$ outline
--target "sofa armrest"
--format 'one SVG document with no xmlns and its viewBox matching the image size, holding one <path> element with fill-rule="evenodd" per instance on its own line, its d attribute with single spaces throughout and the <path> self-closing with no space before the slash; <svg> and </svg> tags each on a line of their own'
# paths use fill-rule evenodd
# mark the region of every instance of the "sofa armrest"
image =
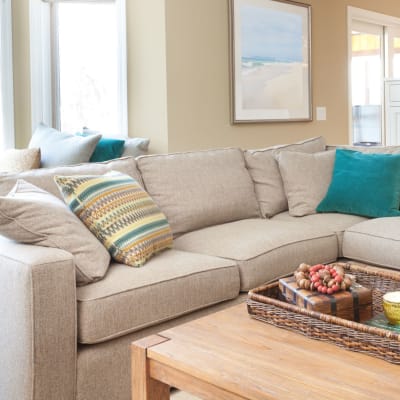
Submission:
<svg viewBox="0 0 400 400">
<path fill-rule="evenodd" d="M 39 400 L 75 400 L 76 364 L 76 350 L 77 346 L 76 327 L 76 288 L 73 256 L 68 252 L 57 249 L 15 243 L 0 236 L 0 349 L 2 367 L 0 369 L 0 399 Z"/>
</svg>

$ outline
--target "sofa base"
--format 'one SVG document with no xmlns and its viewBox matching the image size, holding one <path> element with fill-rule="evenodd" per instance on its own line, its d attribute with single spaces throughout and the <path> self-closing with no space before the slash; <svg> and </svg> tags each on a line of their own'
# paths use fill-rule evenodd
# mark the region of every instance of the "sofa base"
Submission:
<svg viewBox="0 0 400 400">
<path fill-rule="evenodd" d="M 191 313 L 158 325 L 112 340 L 103 343 L 92 345 L 79 345 L 77 359 L 77 400 L 131 400 L 130 349 L 130 344 L 134 341 L 206 315 L 223 309 L 245 301 L 248 294 L 241 294 L 237 298 L 209 307 Z"/>
</svg>

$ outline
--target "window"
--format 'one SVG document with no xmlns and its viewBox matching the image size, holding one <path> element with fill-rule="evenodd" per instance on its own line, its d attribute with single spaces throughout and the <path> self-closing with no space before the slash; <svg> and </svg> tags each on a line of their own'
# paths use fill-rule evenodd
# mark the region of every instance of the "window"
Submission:
<svg viewBox="0 0 400 400">
<path fill-rule="evenodd" d="M 41 121 L 63 131 L 76 132 L 85 127 L 113 135 L 127 135 L 126 55 L 125 10 L 125 0 L 88 0 L 84 1 L 52 0 L 31 0 L 31 42 L 32 84 L 32 122 L 34 127 Z"/>
<path fill-rule="evenodd" d="M 385 144 L 387 133 L 385 117 L 385 92 L 384 87 L 386 79 L 400 78 L 400 19 L 360 9 L 349 7 L 349 52 L 350 66 L 349 77 L 350 103 L 351 107 L 350 118 L 351 143 L 368 145 Z"/>
<path fill-rule="evenodd" d="M 351 64 L 352 114 L 353 142 L 357 144 L 367 143 L 374 144 L 380 144 L 382 136 L 383 114 L 383 91 L 384 65 L 384 30 L 382 26 L 357 21 L 353 21 L 352 26 L 352 53 Z"/>
<path fill-rule="evenodd" d="M 15 146 L 14 137 L 14 114 L 13 109 L 12 58 L 12 38 L 11 15 L 11 0 L 0 0 L 0 57 L 1 61 L 0 68 L 0 150 L 7 148 L 11 148 Z"/>
</svg>

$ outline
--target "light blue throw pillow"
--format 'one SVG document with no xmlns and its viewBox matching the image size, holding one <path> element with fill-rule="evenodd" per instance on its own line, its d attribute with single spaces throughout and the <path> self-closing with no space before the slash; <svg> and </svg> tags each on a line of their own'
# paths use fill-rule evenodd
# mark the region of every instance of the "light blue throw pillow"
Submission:
<svg viewBox="0 0 400 400">
<path fill-rule="evenodd" d="M 90 159 L 94 151 L 97 144 L 101 138 L 101 135 L 94 135 L 86 137 L 77 136 L 72 134 L 64 133 L 40 123 L 34 133 L 29 144 L 29 148 L 40 148 L 41 154 L 41 167 L 50 167 L 76 164 L 88 162 Z"/>
<path fill-rule="evenodd" d="M 400 216 L 400 154 L 368 154 L 350 150 L 337 149 L 332 179 L 326 195 L 317 208 L 317 212 L 336 212 L 371 217 L 383 217 Z"/>
</svg>

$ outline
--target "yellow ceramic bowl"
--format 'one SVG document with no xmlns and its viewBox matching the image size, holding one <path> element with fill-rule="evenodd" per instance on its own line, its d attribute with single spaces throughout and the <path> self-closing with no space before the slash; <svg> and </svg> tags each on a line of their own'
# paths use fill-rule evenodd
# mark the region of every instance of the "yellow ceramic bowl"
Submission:
<svg viewBox="0 0 400 400">
<path fill-rule="evenodd" d="M 385 315 L 389 322 L 394 325 L 400 325 L 400 291 L 396 291 L 394 292 L 390 292 L 386 293 L 383 297 L 383 306 Z"/>
</svg>

